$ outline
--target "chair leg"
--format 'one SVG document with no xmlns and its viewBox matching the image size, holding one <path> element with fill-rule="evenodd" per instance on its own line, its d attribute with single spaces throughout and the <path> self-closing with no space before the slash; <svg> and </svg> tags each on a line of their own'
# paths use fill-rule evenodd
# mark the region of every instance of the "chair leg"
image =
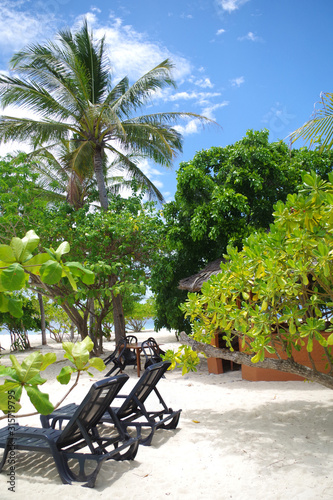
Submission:
<svg viewBox="0 0 333 500">
<path fill-rule="evenodd" d="M 0 463 L 0 473 L 6 461 L 7 457 L 8 454 L 11 448 L 12 444 L 12 440 L 10 439 L 8 439 L 5 446 L 2 459 Z"/>
</svg>

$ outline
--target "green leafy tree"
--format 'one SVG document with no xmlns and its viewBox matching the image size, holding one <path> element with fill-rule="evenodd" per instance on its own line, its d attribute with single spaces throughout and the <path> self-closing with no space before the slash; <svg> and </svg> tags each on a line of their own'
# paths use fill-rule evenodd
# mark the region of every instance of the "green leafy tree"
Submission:
<svg viewBox="0 0 333 500">
<path fill-rule="evenodd" d="M 274 369 L 297 374 L 333 389 L 333 309 L 333 265 L 331 256 L 333 252 L 333 173 L 329 174 L 329 181 L 324 181 L 313 172 L 303 174 L 303 187 L 298 194 L 288 195 L 285 205 L 280 201 L 275 205 L 274 220 L 268 233 L 256 233 L 248 237 L 241 251 L 229 245 L 225 263 L 221 264 L 221 272 L 203 285 L 201 294 L 190 294 L 182 310 L 190 318 L 193 330 L 191 338 L 182 333 L 182 339 L 197 350 L 205 352 L 209 356 L 224 358 L 250 366 L 256 363 L 258 367 Z M 195 368 L 195 354 L 187 348 L 187 352 L 176 354 L 176 359 L 182 363 L 184 370 Z M 326 373 L 321 373 L 313 356 L 314 345 L 321 345 L 326 363 Z M 208 345 L 216 332 L 222 332 L 228 348 L 220 349 Z M 302 349 L 307 352 L 310 368 L 296 362 L 293 355 Z M 245 352 L 235 352 L 232 347 L 235 337 L 239 339 Z M 276 359 L 267 358 L 267 353 L 276 355 Z"/>
<path fill-rule="evenodd" d="M 136 301 L 132 301 L 130 305 L 129 310 L 125 310 L 125 314 L 126 328 L 134 332 L 140 332 L 144 327 L 148 319 L 154 318 L 155 314 L 155 306 L 154 299 L 155 298 L 151 297 L 143 302 Z"/>
<path fill-rule="evenodd" d="M 318 146 L 320 152 L 331 149 L 333 144 L 333 93 L 325 92 L 321 92 L 319 106 L 316 108 L 310 120 L 291 134 L 290 135 L 290 139 L 292 144 L 299 139 L 305 140 L 305 142 L 309 142 L 310 146 L 314 145 Z"/>
<path fill-rule="evenodd" d="M 178 306 L 186 299 L 186 292 L 178 289 L 179 280 L 198 272 L 210 262 L 222 257 L 229 243 L 240 249 L 244 239 L 253 232 L 267 230 L 273 221 L 273 206 L 279 200 L 285 201 L 289 193 L 294 193 L 300 181 L 302 171 L 314 170 L 325 178 L 332 169 L 333 157 L 331 152 L 320 155 L 318 151 L 310 151 L 305 148 L 290 151 L 287 145 L 281 141 L 270 143 L 268 139 L 268 131 L 255 131 L 249 130 L 243 139 L 227 147 L 215 147 L 200 152 L 189 162 L 181 163 L 177 176 L 177 189 L 174 202 L 164 205 L 163 210 L 165 221 L 165 239 L 168 251 L 161 254 L 152 271 L 152 289 L 156 296 L 157 320 L 154 325 L 159 328 L 166 327 L 189 332 L 191 327 L 188 321 L 184 317 Z"/>
<path fill-rule="evenodd" d="M 161 248 L 161 232 L 163 225 L 160 213 L 155 211 L 154 204 L 150 202 L 142 204 L 142 195 L 124 199 L 118 196 L 110 200 L 110 209 L 106 212 L 97 210 L 92 212 L 87 205 L 77 211 L 66 204 L 51 207 L 43 212 L 42 224 L 39 229 L 43 241 L 47 241 L 51 233 L 56 240 L 65 237 L 72 249 L 71 254 L 77 262 L 85 262 L 85 266 L 94 272 L 95 278 L 94 283 L 78 283 L 78 288 L 75 292 L 66 281 L 53 285 L 42 283 L 35 279 L 32 287 L 48 298 L 56 297 L 59 304 L 66 313 L 71 322 L 75 324 L 82 339 L 89 334 L 94 339 L 96 350 L 102 351 L 102 340 L 104 332 L 104 324 L 108 322 L 108 316 L 114 309 L 113 295 L 132 296 L 144 296 L 150 275 L 150 271 Z M 116 340 L 121 340 L 117 332 L 125 330 L 125 315 L 118 314 L 112 319 L 123 322 L 116 331 Z M 91 315 L 93 320 L 92 330 L 88 332 Z"/>
<path fill-rule="evenodd" d="M 7 181 L 7 192 L 0 192 L 0 205 L 5 209 L 0 215 L 0 225 L 3 220 L 3 230 L 0 236 L 4 242 L 11 236 L 14 227 L 14 234 L 20 234 L 30 228 L 33 222 L 42 240 L 48 245 L 60 244 L 64 237 L 70 245 L 73 260 L 86 263 L 87 267 L 94 271 L 96 278 L 94 283 L 77 282 L 78 291 L 74 291 L 66 278 L 55 284 L 45 283 L 35 275 L 30 284 L 34 291 L 41 293 L 48 299 L 56 300 L 65 313 L 70 323 L 75 325 L 82 339 L 91 334 L 95 342 L 95 348 L 101 351 L 101 345 L 106 318 L 113 308 L 113 295 L 127 296 L 131 294 L 144 294 L 151 267 L 161 246 L 160 232 L 162 225 L 160 213 L 155 211 L 153 203 L 142 204 L 142 194 L 125 200 L 118 196 L 111 199 L 108 212 L 98 210 L 92 211 L 87 203 L 78 211 L 67 204 L 54 201 L 51 205 L 44 205 L 25 204 L 33 192 L 34 182 L 24 176 L 29 175 L 29 164 L 23 163 L 14 165 L 12 161 L 2 161 L 0 165 Z M 116 319 L 122 322 L 117 331 L 125 331 L 124 315 L 120 312 Z"/>
</svg>

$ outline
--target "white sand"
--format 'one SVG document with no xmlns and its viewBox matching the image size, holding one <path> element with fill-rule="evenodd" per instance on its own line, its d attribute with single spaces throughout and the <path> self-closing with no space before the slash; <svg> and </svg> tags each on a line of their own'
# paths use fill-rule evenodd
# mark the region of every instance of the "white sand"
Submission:
<svg viewBox="0 0 333 500">
<path fill-rule="evenodd" d="M 173 431 L 157 430 L 150 447 L 140 446 L 135 460 L 122 462 L 109 461 L 104 464 L 98 476 L 95 489 L 84 488 L 78 483 L 63 485 L 50 458 L 41 454 L 17 452 L 16 481 L 16 493 L 8 491 L 6 469 L 0 475 L 0 499 L 30 500 L 113 498 L 117 500 L 178 499 L 236 500 L 261 499 L 324 500 L 333 499 L 333 424 L 333 404 L 332 391 L 314 383 L 296 382 L 250 382 L 241 380 L 241 371 L 226 372 L 220 375 L 208 375 L 206 363 L 204 359 L 197 372 L 182 376 L 179 370 L 168 372 L 166 378 L 160 381 L 159 389 L 167 404 L 175 409 L 183 409 L 178 429 Z M 51 379 L 42 389 L 49 393 L 53 403 L 57 402 L 67 389 L 54 380 L 64 361 L 48 369 L 46 375 Z M 93 380 L 86 374 L 67 402 L 80 402 Z M 166 331 L 153 334 L 167 348 L 176 347 L 174 334 Z M 128 391 L 137 381 L 136 370 L 130 367 L 126 371 L 130 377 Z M 39 425 L 39 417 L 31 417 L 19 421 L 25 425 Z M 60 360 L 63 354 L 58 345 L 51 343 L 47 349 L 57 352 Z M 138 334 L 143 341 L 151 332 Z M 103 378 L 103 374 L 97 373 L 95 380 Z M 0 422 L 1 427 L 8 424 L 5 420 Z"/>
</svg>

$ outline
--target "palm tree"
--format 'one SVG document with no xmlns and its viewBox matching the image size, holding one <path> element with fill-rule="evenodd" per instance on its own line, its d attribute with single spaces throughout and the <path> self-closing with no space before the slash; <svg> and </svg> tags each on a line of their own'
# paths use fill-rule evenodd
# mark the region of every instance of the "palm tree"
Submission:
<svg viewBox="0 0 333 500">
<path fill-rule="evenodd" d="M 195 117 L 203 122 L 206 118 L 190 113 L 158 113 L 147 115 L 136 114 L 151 98 L 154 92 L 175 84 L 171 77 L 172 63 L 167 59 L 145 74 L 130 87 L 127 76 L 111 88 L 111 68 L 106 57 L 104 39 L 95 42 L 85 20 L 81 29 L 74 33 L 69 30 L 60 31 L 56 42 L 32 45 L 13 55 L 10 64 L 12 69 L 23 75 L 23 77 L 0 75 L 0 98 L 3 107 L 13 105 L 29 109 L 39 115 L 36 119 L 5 116 L 0 117 L 0 141 L 19 140 L 25 141 L 30 140 L 34 149 L 64 141 L 71 143 L 68 161 L 72 172 L 79 176 L 86 165 L 92 164 L 102 209 L 108 210 L 108 199 L 102 159 L 107 151 L 112 157 L 112 163 L 125 168 L 132 176 L 146 181 L 136 163 L 136 159 L 147 158 L 167 167 L 171 165 L 176 153 L 182 150 L 181 135 L 171 126 L 182 117 Z M 121 296 L 113 296 L 116 339 L 125 335 L 125 326 Z"/>
<path fill-rule="evenodd" d="M 89 157 L 84 164 L 76 165 L 77 169 L 74 169 L 71 161 L 74 150 L 79 145 L 73 141 L 65 140 L 61 140 L 60 144 L 56 144 L 52 146 L 39 148 L 31 153 L 26 155 L 26 159 L 31 161 L 30 165 L 32 170 L 39 174 L 38 183 L 38 187 L 44 192 L 45 196 L 49 201 L 58 200 L 65 200 L 77 209 L 82 207 L 87 201 L 89 195 L 95 187 L 93 163 Z M 136 180 L 138 188 L 144 189 L 146 194 L 150 200 L 164 201 L 163 196 L 156 186 L 138 169 L 133 173 L 128 171 L 117 164 L 115 160 L 111 162 L 104 153 L 103 164 L 103 170 L 108 193 L 116 196 L 124 188 L 131 189 L 133 177 Z"/>
<path fill-rule="evenodd" d="M 333 145 L 333 93 L 321 93 L 320 98 L 320 108 L 315 110 L 311 119 L 302 126 L 290 134 L 291 143 L 293 143 L 300 138 L 310 142 L 310 146 L 316 143 L 321 151 L 331 149 Z"/>
<path fill-rule="evenodd" d="M 171 126 L 180 118 L 188 116 L 195 117 L 202 121 L 206 118 L 190 113 L 159 113 L 137 116 L 136 112 L 150 101 L 153 93 L 168 86 L 176 86 L 171 77 L 172 63 L 167 59 L 148 72 L 130 87 L 127 76 L 111 88 L 111 67 L 107 61 L 104 40 L 95 41 L 85 21 L 81 29 L 74 33 L 68 30 L 58 32 L 58 42 L 49 42 L 44 45 L 31 45 L 14 55 L 10 61 L 11 69 L 18 71 L 24 78 L 0 75 L 0 95 L 2 106 L 14 105 L 28 108 L 39 115 L 41 119 L 18 118 L 3 115 L 0 119 L 0 141 L 16 140 L 31 141 L 34 148 L 53 142 L 67 140 L 75 143 L 71 157 L 71 166 L 73 171 L 78 172 L 86 162 L 92 161 L 99 194 L 101 207 L 107 211 L 108 202 L 105 178 L 103 171 L 103 157 L 106 150 L 111 154 L 113 163 L 123 167 L 133 176 L 144 179 L 135 160 L 143 157 L 152 159 L 161 165 L 170 166 L 175 156 L 182 148 L 181 135 Z"/>
</svg>

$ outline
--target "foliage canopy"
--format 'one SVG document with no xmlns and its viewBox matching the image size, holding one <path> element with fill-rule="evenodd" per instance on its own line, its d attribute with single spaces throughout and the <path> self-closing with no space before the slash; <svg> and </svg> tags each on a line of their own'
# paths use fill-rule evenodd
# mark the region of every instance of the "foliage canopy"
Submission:
<svg viewBox="0 0 333 500">
<path fill-rule="evenodd" d="M 333 173 L 329 174 L 329 181 L 324 181 L 313 172 L 303 174 L 303 187 L 298 194 L 288 195 L 286 205 L 280 201 L 275 205 L 274 220 L 269 232 L 252 234 L 247 238 L 241 251 L 229 245 L 225 263 L 221 263 L 221 272 L 203 285 L 201 294 L 190 294 L 182 309 L 192 322 L 193 338 L 197 341 L 209 344 L 215 332 L 222 332 L 231 351 L 234 338 L 238 337 L 250 355 L 252 363 L 265 363 L 267 353 L 279 355 L 280 350 L 287 355 L 288 361 L 279 359 L 275 368 L 300 374 L 333 389 L 333 259 Z M 319 343 L 323 348 L 327 364 L 327 374 L 318 373 L 312 354 L 315 343 Z M 293 361 L 293 350 L 306 349 L 312 368 L 303 367 Z M 234 353 L 240 360 L 249 354 Z M 186 367 L 186 355 L 182 361 Z"/>
<path fill-rule="evenodd" d="M 152 288 L 156 296 L 157 328 L 167 327 L 190 332 L 189 322 L 185 320 L 178 306 L 186 299 L 186 292 L 178 289 L 179 281 L 198 272 L 210 262 L 222 257 L 229 244 L 241 249 L 243 240 L 253 232 L 269 229 L 269 225 L 273 222 L 273 206 L 279 200 L 286 201 L 287 195 L 296 191 L 303 171 L 314 171 L 325 179 L 333 164 L 333 154 L 329 152 L 321 154 L 317 151 L 311 151 L 306 148 L 291 151 L 283 141 L 270 143 L 268 139 L 268 131 L 255 131 L 249 130 L 243 139 L 227 147 L 214 147 L 197 153 L 191 161 L 180 164 L 177 176 L 177 190 L 174 202 L 164 205 L 166 253 L 162 254 L 154 267 L 152 275 Z"/>
</svg>

